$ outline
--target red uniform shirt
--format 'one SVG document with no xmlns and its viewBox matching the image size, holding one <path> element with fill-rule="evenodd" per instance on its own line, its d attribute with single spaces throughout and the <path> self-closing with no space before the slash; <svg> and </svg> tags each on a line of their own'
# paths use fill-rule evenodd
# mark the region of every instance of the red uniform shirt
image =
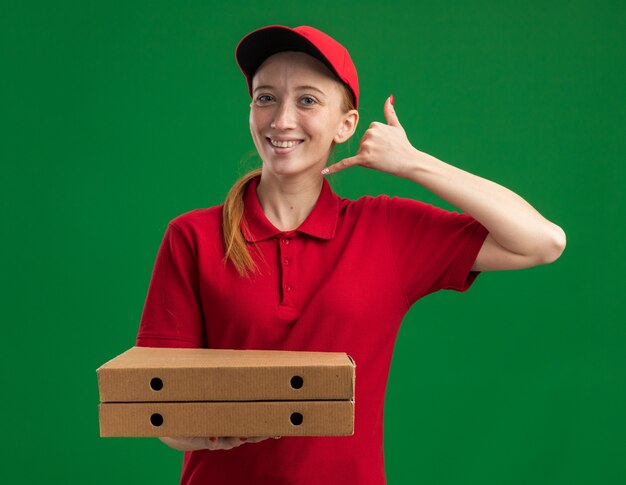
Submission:
<svg viewBox="0 0 626 485">
<path fill-rule="evenodd" d="M 243 231 L 247 240 L 256 243 L 264 258 L 260 258 L 251 242 L 248 246 L 262 273 L 248 280 L 239 276 L 231 261 L 225 267 L 221 223 L 222 205 L 192 210 L 169 221 L 155 263 L 136 342 L 138 346 L 167 347 L 197 347 L 235 349 L 262 349 L 347 352 L 356 361 L 355 435 L 344 437 L 285 437 L 246 444 L 230 450 L 203 450 L 184 453 L 181 483 L 222 485 L 267 484 L 320 485 L 379 485 L 386 484 L 383 449 L 383 405 L 393 349 L 401 322 L 411 305 L 421 297 L 444 288 L 465 292 L 480 273 L 469 271 L 489 231 L 470 215 L 452 212 L 415 200 L 384 195 L 345 199 L 333 192 L 326 178 L 314 209 L 296 230 L 282 232 L 264 216 L 256 191 L 258 176 L 247 185 L 244 200 L 249 232 Z"/>
</svg>

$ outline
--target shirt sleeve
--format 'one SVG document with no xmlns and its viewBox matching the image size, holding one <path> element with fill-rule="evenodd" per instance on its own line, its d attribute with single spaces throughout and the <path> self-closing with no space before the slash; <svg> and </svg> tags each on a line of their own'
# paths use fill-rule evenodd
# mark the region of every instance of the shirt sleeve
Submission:
<svg viewBox="0 0 626 485">
<path fill-rule="evenodd" d="M 470 270 L 489 231 L 484 226 L 470 215 L 447 210 L 416 200 L 406 198 L 385 196 L 386 202 L 385 207 L 388 239 L 396 272 L 409 306 L 422 297 L 442 289 L 447 289 L 463 292 L 469 288 L 481 272 Z"/>
<path fill-rule="evenodd" d="M 174 223 L 170 222 L 160 245 L 153 270 L 136 340 L 136 346 L 157 347 L 205 348 L 204 323 L 199 289 L 197 261 L 189 243 Z"/>
</svg>

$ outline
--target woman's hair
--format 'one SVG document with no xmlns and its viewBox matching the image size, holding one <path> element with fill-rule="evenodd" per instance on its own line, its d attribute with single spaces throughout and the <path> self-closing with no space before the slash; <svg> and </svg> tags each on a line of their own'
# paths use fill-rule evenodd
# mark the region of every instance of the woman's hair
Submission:
<svg viewBox="0 0 626 485">
<path fill-rule="evenodd" d="M 230 259 L 241 276 L 248 277 L 250 273 L 258 273 L 258 268 L 248 251 L 247 244 L 240 227 L 240 222 L 248 230 L 246 221 L 243 217 L 244 209 L 243 197 L 246 187 L 250 180 L 261 175 L 263 168 L 257 168 L 244 175 L 235 182 L 228 193 L 224 203 L 222 215 L 222 225 L 225 251 L 224 264 Z M 355 108 L 354 98 L 350 90 L 344 83 L 340 82 L 342 89 L 342 112 L 346 113 Z M 336 144 L 332 142 L 331 157 L 334 152 Z M 262 253 L 258 251 L 262 258 Z"/>
</svg>

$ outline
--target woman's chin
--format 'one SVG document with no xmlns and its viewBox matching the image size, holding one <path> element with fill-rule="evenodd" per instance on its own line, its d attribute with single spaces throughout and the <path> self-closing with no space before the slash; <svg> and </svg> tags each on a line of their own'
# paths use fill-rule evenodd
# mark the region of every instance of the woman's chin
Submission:
<svg viewBox="0 0 626 485">
<path fill-rule="evenodd" d="M 278 176 L 285 177 L 317 174 L 322 170 L 323 166 L 320 166 L 319 170 L 312 166 L 306 166 L 295 163 L 289 163 L 263 162 L 263 172 L 270 172 Z"/>
</svg>

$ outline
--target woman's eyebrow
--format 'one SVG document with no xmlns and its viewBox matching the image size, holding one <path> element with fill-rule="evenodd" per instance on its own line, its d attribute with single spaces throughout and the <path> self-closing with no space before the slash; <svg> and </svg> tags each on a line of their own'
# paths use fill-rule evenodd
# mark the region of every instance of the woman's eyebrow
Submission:
<svg viewBox="0 0 626 485">
<path fill-rule="evenodd" d="M 300 85 L 302 86 L 298 86 L 294 89 L 299 90 L 313 90 L 325 95 L 325 93 L 319 89 L 313 86 L 307 85 Z M 270 89 L 274 88 L 273 86 L 269 85 L 260 85 L 255 88 L 254 91 L 255 92 L 260 89 Z"/>
</svg>

